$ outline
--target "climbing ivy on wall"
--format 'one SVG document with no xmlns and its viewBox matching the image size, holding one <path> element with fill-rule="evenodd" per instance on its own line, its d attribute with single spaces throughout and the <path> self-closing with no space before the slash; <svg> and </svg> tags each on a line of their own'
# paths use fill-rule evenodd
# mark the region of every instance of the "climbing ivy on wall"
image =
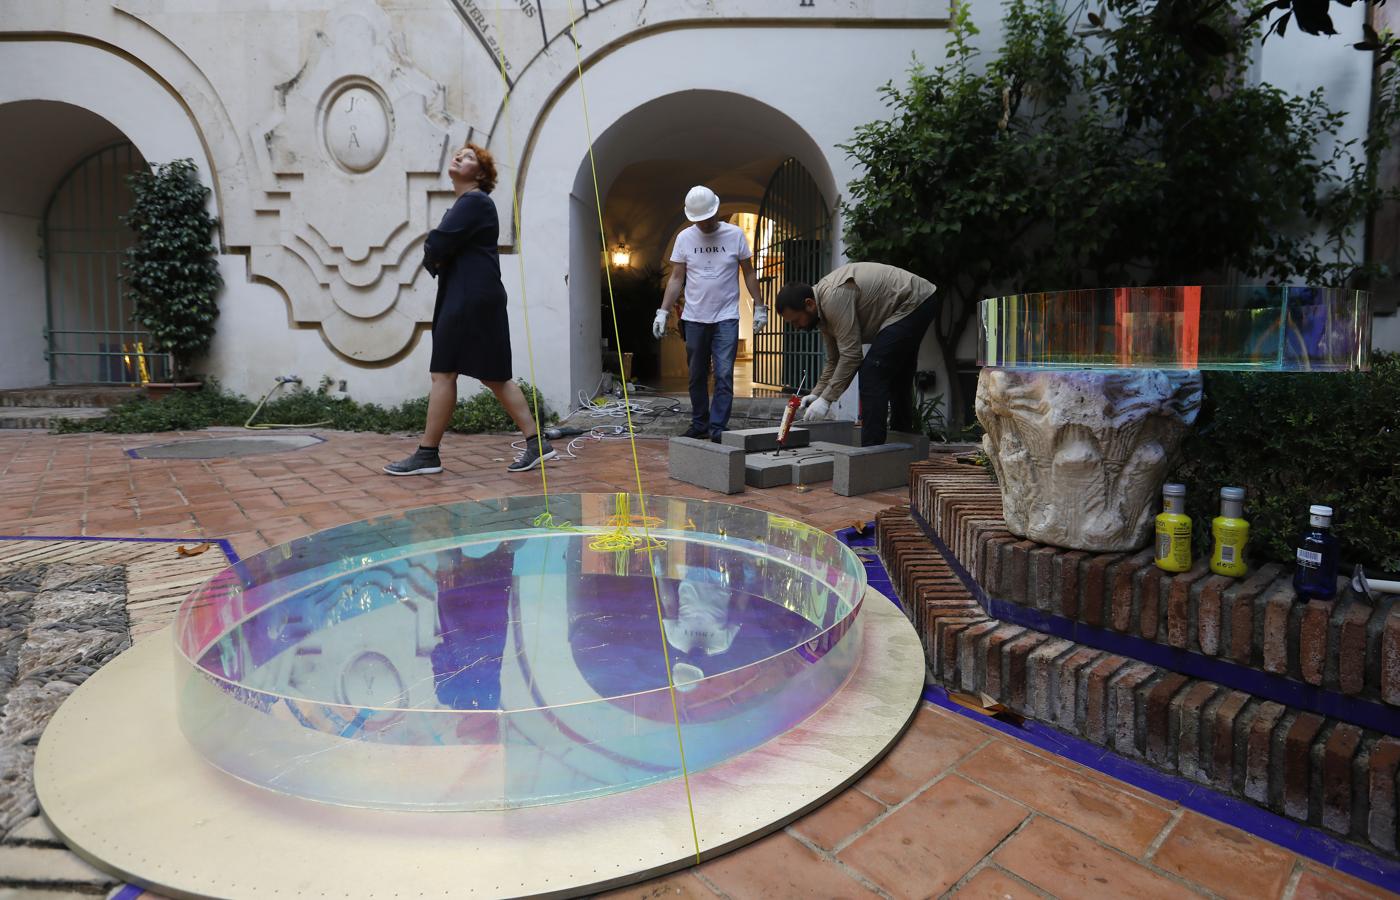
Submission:
<svg viewBox="0 0 1400 900">
<path fill-rule="evenodd" d="M 206 351 L 215 332 L 214 322 L 218 314 L 217 295 L 222 283 L 212 237 L 217 221 L 206 211 L 210 190 L 198 180 L 196 164 L 189 158 L 156 165 L 151 172 L 136 173 L 127 178 L 134 195 L 133 207 L 123 220 L 136 234 L 136 243 L 125 252 L 122 277 L 127 294 L 134 302 L 133 320 L 149 334 L 156 350 L 170 353 L 178 376 L 185 376 L 193 359 Z"/>
</svg>

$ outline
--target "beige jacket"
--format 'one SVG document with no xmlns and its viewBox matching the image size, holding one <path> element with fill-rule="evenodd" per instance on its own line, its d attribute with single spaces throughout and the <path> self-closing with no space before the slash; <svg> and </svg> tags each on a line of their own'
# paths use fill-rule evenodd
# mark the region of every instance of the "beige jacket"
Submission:
<svg viewBox="0 0 1400 900">
<path fill-rule="evenodd" d="M 935 285 L 916 275 L 895 267 L 872 262 L 854 262 L 837 268 L 813 286 L 819 319 L 818 327 L 826 341 L 826 362 L 820 377 L 812 392 L 834 404 L 847 389 L 863 361 L 862 345 L 872 342 L 879 331 L 907 316 L 936 291 Z"/>
</svg>

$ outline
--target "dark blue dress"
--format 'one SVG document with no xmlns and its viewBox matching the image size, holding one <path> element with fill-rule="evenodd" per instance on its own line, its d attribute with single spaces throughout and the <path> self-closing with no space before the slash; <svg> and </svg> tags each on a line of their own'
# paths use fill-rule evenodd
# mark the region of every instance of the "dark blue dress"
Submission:
<svg viewBox="0 0 1400 900">
<path fill-rule="evenodd" d="M 429 232 L 425 244 L 423 265 L 438 281 L 432 328 L 431 372 L 456 373 L 491 382 L 508 381 L 513 376 L 506 292 L 501 280 L 498 250 L 499 223 L 494 203 L 486 193 L 476 190 L 463 194 L 446 213 L 438 227 Z"/>
</svg>

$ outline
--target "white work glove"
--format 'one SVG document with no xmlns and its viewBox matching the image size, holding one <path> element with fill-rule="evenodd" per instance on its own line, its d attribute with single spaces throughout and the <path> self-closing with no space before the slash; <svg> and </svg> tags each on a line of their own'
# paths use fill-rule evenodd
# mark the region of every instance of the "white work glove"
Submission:
<svg viewBox="0 0 1400 900">
<path fill-rule="evenodd" d="M 805 411 L 819 396 L 815 394 L 809 394 L 802 396 L 798 409 L 800 411 Z"/>
<path fill-rule="evenodd" d="M 814 421 L 823 420 L 829 417 L 830 407 L 830 403 L 823 398 L 817 398 L 809 405 L 802 421 Z"/>
<path fill-rule="evenodd" d="M 669 312 L 663 308 L 657 311 L 653 324 L 652 330 L 653 334 L 656 339 L 660 339 L 665 335 Z"/>
<path fill-rule="evenodd" d="M 764 329 L 768 322 L 768 311 L 766 306 L 758 305 L 754 308 L 753 323 L 753 332 L 756 334 Z"/>
</svg>

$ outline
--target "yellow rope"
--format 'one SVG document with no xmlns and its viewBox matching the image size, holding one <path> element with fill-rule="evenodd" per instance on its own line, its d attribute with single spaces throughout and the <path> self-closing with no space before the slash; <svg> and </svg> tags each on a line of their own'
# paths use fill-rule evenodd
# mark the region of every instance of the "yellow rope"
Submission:
<svg viewBox="0 0 1400 900">
<path fill-rule="evenodd" d="M 627 383 L 625 376 L 621 380 L 632 459 L 639 502 L 644 541 L 642 548 L 648 553 L 648 568 L 651 574 L 663 658 L 675 725 L 681 767 L 696 854 L 696 862 L 700 862 L 700 846 L 679 713 L 679 707 L 672 675 L 657 573 L 652 554 L 659 545 L 652 538 L 641 475 Z M 569 37 L 575 48 L 577 76 L 588 149 L 588 156 L 594 192 L 602 250 L 606 256 L 607 247 L 584 79 L 580 46 L 576 34 L 577 21 L 572 0 L 567 0 L 571 23 Z M 605 264 L 604 269 L 615 341 L 618 350 L 619 373 L 626 373 L 609 268 Z"/>
<path fill-rule="evenodd" d="M 501 77 L 503 90 L 503 112 L 507 133 L 507 153 L 514 167 L 512 179 L 512 207 L 516 249 L 519 270 L 523 320 L 527 341 L 527 353 L 536 436 L 537 450 L 543 437 L 544 424 L 540 416 L 538 383 L 536 375 L 530 319 L 528 309 L 525 268 L 523 258 L 523 225 L 521 219 L 518 186 L 519 160 L 515 159 L 512 126 L 509 111 L 511 88 L 506 72 L 503 40 L 497 49 L 498 70 Z M 560 530 L 573 530 L 569 522 L 556 523 L 551 511 L 545 461 L 540 461 L 539 468 L 546 511 L 533 521 L 535 527 Z M 495 9 L 497 33 L 504 34 L 501 25 L 499 3 Z M 529 441 L 526 440 L 525 453 L 529 453 Z"/>
<path fill-rule="evenodd" d="M 649 551 L 665 547 L 665 542 L 650 535 L 650 529 L 661 525 L 663 521 L 659 517 L 631 514 L 629 494 L 619 492 L 615 498 L 615 513 L 604 523 L 615 530 L 595 538 L 588 547 L 595 552 Z M 644 536 L 635 535 L 632 530 L 636 526 L 644 530 Z"/>
</svg>

